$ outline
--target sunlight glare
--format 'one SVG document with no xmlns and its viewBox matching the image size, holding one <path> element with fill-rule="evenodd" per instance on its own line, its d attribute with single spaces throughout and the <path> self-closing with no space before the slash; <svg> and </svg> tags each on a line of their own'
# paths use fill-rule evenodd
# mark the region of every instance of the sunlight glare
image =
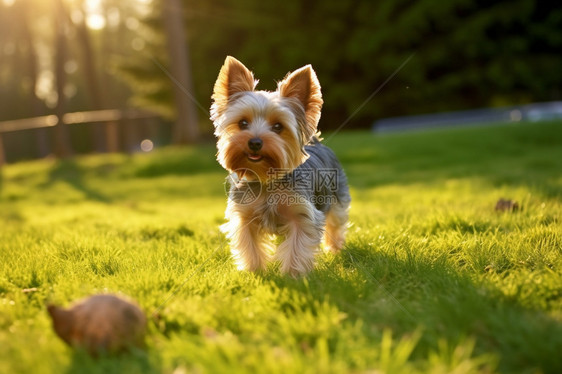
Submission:
<svg viewBox="0 0 562 374">
<path fill-rule="evenodd" d="M 45 103 L 48 108 L 52 109 L 56 107 L 58 103 L 58 96 L 57 92 L 53 91 L 47 94 L 45 98 Z"/>
<path fill-rule="evenodd" d="M 54 74 L 49 70 L 43 70 L 39 73 L 35 88 L 35 92 L 38 97 L 44 100 L 46 100 L 48 96 L 54 89 Z"/>
<path fill-rule="evenodd" d="M 110 28 L 113 28 L 118 27 L 121 21 L 121 15 L 119 9 L 115 7 L 111 7 L 107 12 L 107 23 Z"/>
<path fill-rule="evenodd" d="M 128 17 L 125 22 L 127 28 L 134 31 L 134 30 L 138 29 L 140 23 L 136 18 L 132 17 Z"/>
<path fill-rule="evenodd" d="M 77 94 L 78 90 L 76 86 L 77 85 L 71 84 L 73 83 L 69 83 L 65 85 L 63 90 L 65 98 L 71 98 L 75 96 Z"/>
<path fill-rule="evenodd" d="M 102 7 L 101 0 L 86 0 L 85 5 L 86 8 L 89 12 L 94 11 L 99 11 Z"/>
<path fill-rule="evenodd" d="M 82 23 L 84 19 L 84 15 L 83 12 L 77 9 L 73 9 L 71 12 L 70 16 L 73 23 L 76 24 L 80 24 Z"/>
<path fill-rule="evenodd" d="M 137 37 L 133 39 L 131 43 L 132 48 L 136 51 L 141 51 L 145 46 L 145 42 L 142 38 L 138 37 Z"/>
<path fill-rule="evenodd" d="M 78 64 L 76 60 L 68 60 L 64 65 L 64 69 L 67 74 L 74 74 L 78 69 Z"/>
<path fill-rule="evenodd" d="M 154 146 L 153 142 L 149 139 L 145 139 L 141 142 L 140 146 L 142 151 L 147 152 L 149 152 L 153 150 Z"/>
<path fill-rule="evenodd" d="M 99 30 L 104 28 L 106 24 L 106 21 L 104 17 L 100 14 L 89 14 L 87 17 L 87 23 L 88 27 L 94 30 Z"/>
<path fill-rule="evenodd" d="M 152 5 L 153 1 L 151 0 L 137 0 L 134 4 L 135 9 L 137 13 L 141 16 L 146 16 L 151 13 L 152 9 L 153 9 Z"/>
</svg>

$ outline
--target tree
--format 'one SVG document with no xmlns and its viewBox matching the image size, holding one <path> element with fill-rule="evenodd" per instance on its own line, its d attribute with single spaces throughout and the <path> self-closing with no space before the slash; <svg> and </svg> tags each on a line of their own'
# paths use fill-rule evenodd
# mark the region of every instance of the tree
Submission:
<svg viewBox="0 0 562 374">
<path fill-rule="evenodd" d="M 20 0 L 14 4 L 15 18 L 20 20 L 19 26 L 21 29 L 22 41 L 21 45 L 24 46 L 26 52 L 25 65 L 27 70 L 26 75 L 29 79 L 28 100 L 30 110 L 28 116 L 39 116 L 43 114 L 44 110 L 44 106 L 40 99 L 36 96 L 35 88 L 37 84 L 38 76 L 38 59 L 34 43 L 34 36 L 31 29 L 30 22 L 30 0 Z M 42 128 L 35 130 L 36 136 L 37 148 L 39 157 L 45 157 L 50 153 L 50 149 L 47 129 Z"/>
<path fill-rule="evenodd" d="M 3 141 L 2 135 L 0 132 L 0 170 L 5 161 L 5 159 Z M 0 188 L 1 186 L 2 178 L 1 169 L 0 172 Z M 1 193 L 1 188 L 0 191 Z"/>
<path fill-rule="evenodd" d="M 175 125 L 173 132 L 173 142 L 177 144 L 190 143 L 195 142 L 198 138 L 199 134 L 197 114 L 197 109 L 192 96 L 194 92 L 192 78 L 188 44 L 185 37 L 185 29 L 183 25 L 183 14 L 181 4 L 179 0 L 165 0 L 163 4 L 163 11 L 162 11 L 165 28 L 169 58 L 169 62 L 171 77 L 173 81 L 173 90 L 176 113 Z"/>
<path fill-rule="evenodd" d="M 66 81 L 64 67 L 66 60 L 67 50 L 66 35 L 66 29 L 67 25 L 64 7 L 62 0 L 56 0 L 56 5 L 54 8 L 54 18 L 56 31 L 55 42 L 55 74 L 57 98 L 57 103 L 55 109 L 55 113 L 58 119 L 58 123 L 54 127 L 54 152 L 57 157 L 62 158 L 66 158 L 72 154 L 72 150 L 69 137 L 68 130 L 64 122 L 64 115 L 66 111 L 64 87 Z"/>
<path fill-rule="evenodd" d="M 274 89 L 273 79 L 282 79 L 284 73 L 311 62 L 322 85 L 325 102 L 321 122 L 321 128 L 336 128 L 353 116 L 347 127 L 367 126 L 380 117 L 513 104 L 559 99 L 562 78 L 562 8 L 533 0 L 453 0 L 446 2 L 434 0 L 407 1 L 403 0 L 301 1 L 265 2 L 261 0 L 183 0 L 185 21 L 193 65 L 195 91 L 199 101 L 208 104 L 214 81 L 226 55 L 233 55 L 250 67 L 261 80 L 258 88 Z M 137 59 L 122 66 L 131 79 L 137 102 L 157 108 L 163 113 L 172 111 L 172 83 L 158 71 L 158 67 Z M 143 23 L 153 37 L 149 42 L 152 55 L 160 56 L 165 40 L 164 26 L 149 15 Z M 363 103 L 413 54 L 413 58 L 363 107 Z M 155 10 L 159 10 L 163 3 L 154 1 Z"/>
<path fill-rule="evenodd" d="M 102 95 L 101 78 L 96 65 L 96 54 L 92 44 L 88 29 L 85 22 L 85 16 L 81 9 L 77 10 L 83 13 L 80 21 L 74 25 L 76 30 L 77 37 L 82 54 L 82 62 L 83 70 L 87 83 L 91 104 L 91 109 L 96 110 L 104 109 L 104 95 Z M 93 128 L 94 147 L 98 151 L 118 152 L 118 146 L 117 124 L 112 121 L 105 123 L 104 128 L 99 125 Z"/>
</svg>

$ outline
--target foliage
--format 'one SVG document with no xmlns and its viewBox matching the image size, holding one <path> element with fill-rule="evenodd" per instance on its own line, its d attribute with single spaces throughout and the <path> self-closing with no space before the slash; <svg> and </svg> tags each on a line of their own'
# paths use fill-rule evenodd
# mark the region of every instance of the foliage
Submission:
<svg viewBox="0 0 562 374">
<path fill-rule="evenodd" d="M 17 0 L 0 2 L 0 82 L 0 120 L 6 120 L 51 114 L 58 99 L 55 92 L 54 69 L 55 33 L 57 2 L 48 2 L 37 0 Z M 117 54 L 123 59 L 136 53 L 130 46 L 137 35 L 134 29 L 128 26 L 127 20 L 135 20 L 139 13 L 137 7 L 115 0 L 102 0 L 95 14 L 103 18 L 107 24 L 102 30 L 86 29 L 86 36 L 79 31 L 86 21 L 87 16 L 95 13 L 85 11 L 85 0 L 62 0 L 62 19 L 66 20 L 65 39 L 68 46 L 68 54 L 65 59 L 67 111 L 71 112 L 97 109 L 88 80 L 88 72 L 86 59 L 90 58 L 96 74 L 97 82 L 103 92 L 102 109 L 116 109 L 124 107 L 130 94 L 128 87 L 111 74 L 111 63 Z M 87 37 L 92 45 L 92 55 L 86 55 L 84 37 Z M 40 99 L 40 103 L 34 108 L 33 99 Z"/>
<path fill-rule="evenodd" d="M 562 9 L 533 0 L 499 1 L 458 0 L 450 1 L 425 0 L 413 2 L 389 0 L 381 1 L 358 0 L 352 1 L 300 1 L 266 2 L 255 0 L 220 0 L 204 1 L 184 0 L 184 10 L 198 100 L 204 107 L 208 107 L 214 81 L 226 54 L 234 55 L 250 67 L 262 81 L 259 88 L 274 89 L 273 80 L 280 80 L 286 72 L 311 62 L 317 72 L 324 91 L 325 105 L 323 120 L 326 127 L 338 127 L 413 54 L 412 60 L 362 109 L 354 116 L 350 126 L 365 125 L 380 117 L 560 99 L 562 35 Z M 145 31 L 152 36 L 147 48 L 150 58 L 130 60 L 123 70 L 134 72 L 133 66 L 144 66 L 130 80 L 140 102 L 163 108 L 171 108 L 171 101 L 161 85 L 146 94 L 144 82 L 158 78 L 170 88 L 170 80 L 150 59 L 162 59 L 161 25 L 157 15 L 160 2 L 154 4 L 156 15 L 148 16 Z"/>
<path fill-rule="evenodd" d="M 281 277 L 275 264 L 261 275 L 236 271 L 223 237 L 218 230 L 226 203 L 222 184 L 226 173 L 214 162 L 214 145 L 162 149 L 151 154 L 90 156 L 67 161 L 41 161 L 6 166 L 0 177 L 0 372 L 274 372 L 386 372 L 390 373 L 561 372 L 562 328 L 562 238 L 560 227 L 562 208 L 562 124 L 513 124 L 497 127 L 459 129 L 378 136 L 363 132 L 327 134 L 324 141 L 337 152 L 349 177 L 353 201 L 348 245 L 340 255 L 321 255 L 316 268 L 305 280 Z M 48 301 L 65 305 L 79 297 L 105 291 L 132 295 L 151 317 L 147 350 L 95 361 L 79 352 L 73 353 L 52 333 L 44 305 Z M 523 209 L 514 213 L 495 213 L 494 205 L 499 196 L 518 200 Z"/>
</svg>

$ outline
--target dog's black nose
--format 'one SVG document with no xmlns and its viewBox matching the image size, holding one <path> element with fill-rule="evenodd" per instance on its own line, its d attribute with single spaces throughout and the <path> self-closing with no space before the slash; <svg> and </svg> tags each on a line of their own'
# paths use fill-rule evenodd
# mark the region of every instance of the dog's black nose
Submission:
<svg viewBox="0 0 562 374">
<path fill-rule="evenodd" d="M 253 138 L 248 141 L 248 145 L 250 149 L 251 150 L 255 152 L 259 151 L 262 148 L 263 142 L 260 138 Z"/>
</svg>

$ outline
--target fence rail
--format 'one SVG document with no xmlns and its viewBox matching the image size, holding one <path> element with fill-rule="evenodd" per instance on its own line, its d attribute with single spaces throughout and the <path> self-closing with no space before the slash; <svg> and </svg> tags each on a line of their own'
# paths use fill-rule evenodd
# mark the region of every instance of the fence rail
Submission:
<svg viewBox="0 0 562 374">
<path fill-rule="evenodd" d="M 62 116 L 62 124 L 67 125 L 94 123 L 118 123 L 126 121 L 159 118 L 157 114 L 148 111 L 136 109 L 109 109 L 107 110 L 88 111 L 67 113 Z M 6 133 L 28 130 L 53 127 L 59 124 L 59 118 L 55 115 L 46 115 L 44 116 L 4 121 L 0 121 L 0 166 L 6 163 L 6 155 L 2 135 Z"/>
</svg>

